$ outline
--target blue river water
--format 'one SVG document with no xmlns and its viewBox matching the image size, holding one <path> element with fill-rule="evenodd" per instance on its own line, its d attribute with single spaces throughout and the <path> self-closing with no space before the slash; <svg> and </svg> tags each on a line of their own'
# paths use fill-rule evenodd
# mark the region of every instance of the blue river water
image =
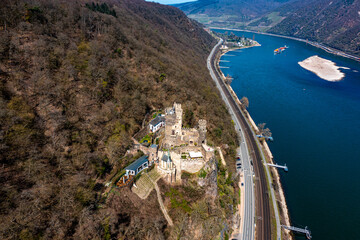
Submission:
<svg viewBox="0 0 360 240">
<path fill-rule="evenodd" d="M 256 123 L 266 123 L 270 129 L 275 141 L 269 144 L 276 163 L 282 164 L 286 163 L 289 168 L 289 173 L 280 172 L 292 224 L 299 227 L 309 226 L 314 239 L 339 240 L 360 239 L 360 146 L 359 142 L 360 132 L 360 63 L 333 55 L 302 42 L 283 38 L 250 33 L 233 31 L 236 35 L 254 38 L 263 46 L 229 52 L 222 57 L 220 64 L 225 75 L 229 74 L 233 78 L 232 87 L 239 97 L 247 96 L 249 100 L 249 112 Z M 349 69 L 340 69 L 346 75 L 344 79 L 338 82 L 329 82 L 318 77 L 313 73 L 302 68 L 298 63 L 313 55 L 317 55 Z M 276 55 L 272 54 L 275 49 L 285 45 L 290 46 L 283 53 Z M 295 239 L 305 239 L 305 236 L 297 235 Z"/>
</svg>

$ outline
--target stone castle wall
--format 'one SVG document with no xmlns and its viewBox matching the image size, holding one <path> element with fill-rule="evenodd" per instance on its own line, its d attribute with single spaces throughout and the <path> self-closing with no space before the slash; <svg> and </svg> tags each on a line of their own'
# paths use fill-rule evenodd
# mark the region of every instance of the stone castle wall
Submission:
<svg viewBox="0 0 360 240">
<path fill-rule="evenodd" d="M 182 171 L 186 171 L 190 173 L 195 173 L 199 171 L 205 165 L 205 161 L 204 160 L 196 159 L 182 159 L 180 166 L 180 167 Z"/>
<path fill-rule="evenodd" d="M 158 169 L 166 181 L 170 180 L 172 182 L 173 177 L 175 176 L 177 182 L 181 182 L 181 171 L 186 171 L 190 173 L 195 173 L 199 171 L 210 158 L 214 156 L 214 153 L 212 149 L 206 145 L 206 129 L 207 121 L 202 119 L 198 121 L 198 128 L 182 128 L 182 116 L 183 112 L 180 104 L 174 103 L 173 107 L 165 109 L 165 136 L 162 142 L 162 147 L 170 150 L 170 156 L 174 165 L 174 169 L 164 168 L 160 163 L 163 155 L 168 153 L 163 151 L 158 151 L 157 158 L 159 161 Z M 201 152 L 204 158 L 190 159 L 188 155 L 187 158 L 181 158 L 182 153 L 189 153 L 190 151 Z M 179 147 L 184 144 L 186 146 Z"/>
</svg>

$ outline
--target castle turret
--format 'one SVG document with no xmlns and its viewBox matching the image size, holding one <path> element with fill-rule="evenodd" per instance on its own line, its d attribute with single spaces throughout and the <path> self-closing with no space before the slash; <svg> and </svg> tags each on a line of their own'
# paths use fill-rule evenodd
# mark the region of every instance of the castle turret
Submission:
<svg viewBox="0 0 360 240">
<path fill-rule="evenodd" d="M 173 108 L 170 108 L 166 110 L 165 121 L 165 138 L 163 142 L 163 146 L 167 147 L 165 148 L 170 148 L 174 146 L 177 146 L 182 144 L 181 140 L 182 132 L 182 112 L 181 104 L 175 103 L 174 102 Z"/>
<path fill-rule="evenodd" d="M 200 119 L 198 123 L 199 139 L 199 143 L 198 143 L 199 145 L 207 143 L 206 142 L 206 131 L 207 133 L 206 127 L 207 123 L 206 120 L 202 119 Z"/>
<path fill-rule="evenodd" d="M 176 134 L 177 135 L 181 136 L 182 122 L 182 115 L 183 111 L 181 105 L 182 104 L 174 103 L 174 108 L 176 117 L 176 121 L 175 122 L 174 127 Z"/>
</svg>

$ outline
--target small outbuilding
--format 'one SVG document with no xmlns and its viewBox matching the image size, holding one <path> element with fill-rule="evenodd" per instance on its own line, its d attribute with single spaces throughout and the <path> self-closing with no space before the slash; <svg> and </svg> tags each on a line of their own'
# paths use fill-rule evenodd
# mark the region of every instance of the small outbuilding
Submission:
<svg viewBox="0 0 360 240">
<path fill-rule="evenodd" d="M 196 159 L 203 158 L 203 156 L 201 152 L 196 152 L 190 151 L 189 153 L 189 157 L 192 159 Z"/>
<path fill-rule="evenodd" d="M 137 176 L 136 175 L 145 169 L 147 169 L 149 166 L 148 156 L 145 155 L 139 158 L 131 164 L 125 168 L 127 177 L 128 176 L 131 175 Z"/>
<path fill-rule="evenodd" d="M 150 131 L 154 133 L 154 132 L 158 131 L 161 127 L 165 126 L 165 117 L 161 115 L 158 115 L 158 116 L 154 118 L 154 119 L 150 121 L 149 125 L 150 129 Z"/>
</svg>

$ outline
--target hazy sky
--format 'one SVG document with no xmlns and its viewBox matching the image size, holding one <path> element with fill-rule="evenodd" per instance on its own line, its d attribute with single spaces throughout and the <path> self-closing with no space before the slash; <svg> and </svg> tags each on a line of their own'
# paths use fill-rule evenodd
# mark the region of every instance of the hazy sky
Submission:
<svg viewBox="0 0 360 240">
<path fill-rule="evenodd" d="M 181 3 L 186 2 L 197 1 L 195 0 L 147 0 L 145 1 L 156 2 L 163 4 L 170 4 Z"/>
</svg>

